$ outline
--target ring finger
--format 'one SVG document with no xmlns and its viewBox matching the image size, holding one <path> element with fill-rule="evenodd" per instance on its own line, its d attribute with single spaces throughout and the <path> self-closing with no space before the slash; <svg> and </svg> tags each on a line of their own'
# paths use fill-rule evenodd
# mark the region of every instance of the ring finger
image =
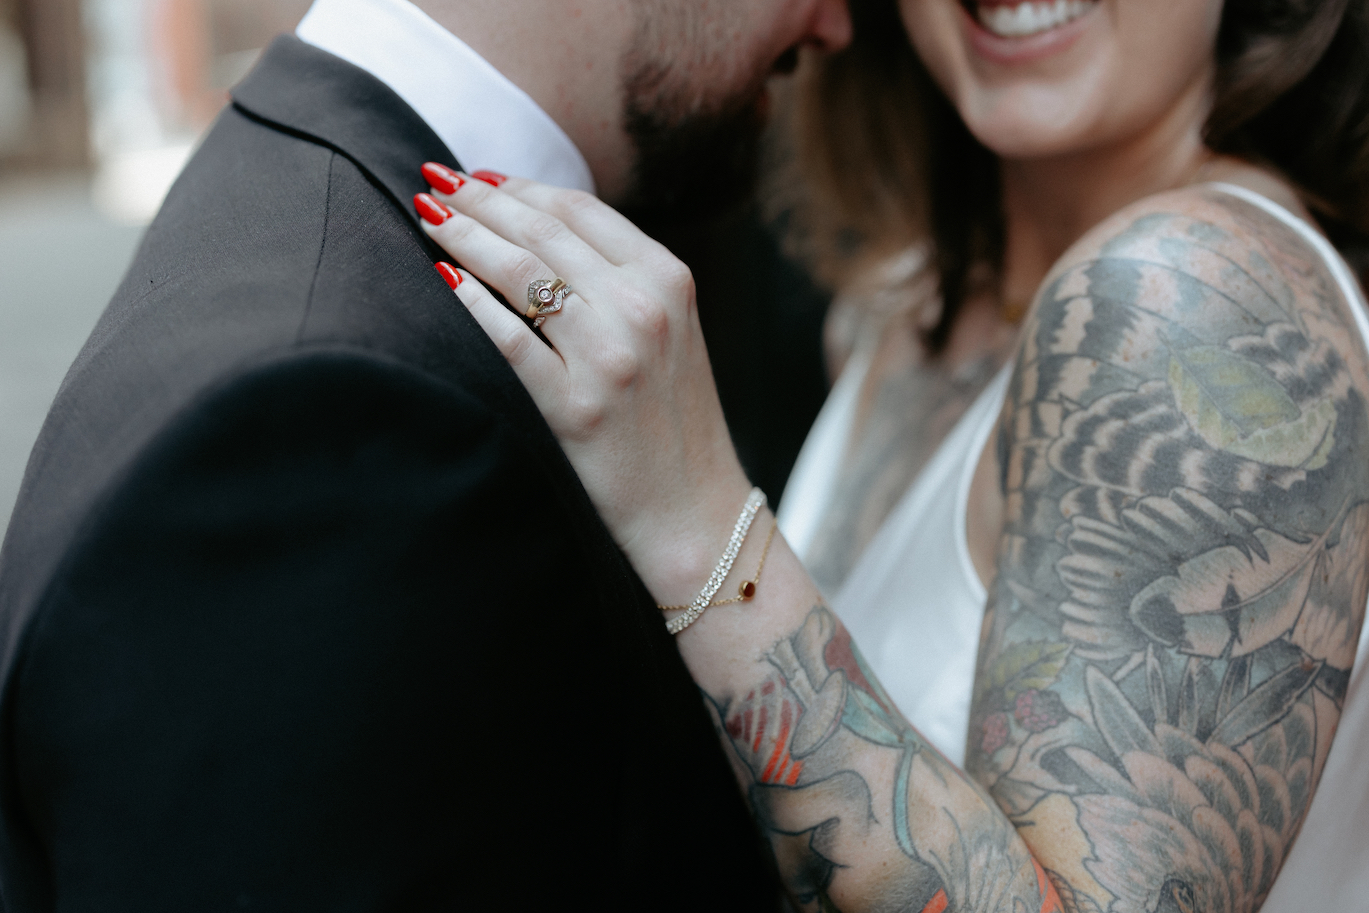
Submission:
<svg viewBox="0 0 1369 913">
<path fill-rule="evenodd" d="M 438 244 L 481 281 L 501 294 L 518 313 L 528 316 L 533 303 L 529 299 L 534 283 L 548 283 L 557 278 L 556 274 L 534 254 L 506 240 L 473 219 L 442 206 L 427 195 L 421 195 L 416 202 L 423 217 L 423 228 Z M 573 315 L 557 314 L 556 326 L 548 325 L 554 345 L 570 328 L 566 324 L 583 322 L 589 308 L 586 299 L 576 296 L 574 310 L 582 313 Z"/>
<path fill-rule="evenodd" d="M 502 238 L 473 219 L 438 203 L 428 194 L 419 194 L 414 202 L 423 218 L 423 228 L 440 246 L 483 282 L 503 295 L 515 307 L 519 306 L 527 289 L 531 283 L 554 278 L 554 272 L 535 255 Z"/>
</svg>

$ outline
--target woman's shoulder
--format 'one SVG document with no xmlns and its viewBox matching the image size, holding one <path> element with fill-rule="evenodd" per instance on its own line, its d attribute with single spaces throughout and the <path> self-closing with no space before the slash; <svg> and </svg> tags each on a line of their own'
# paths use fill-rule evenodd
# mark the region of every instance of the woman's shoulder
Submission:
<svg viewBox="0 0 1369 913">
<path fill-rule="evenodd" d="M 1308 235 L 1316 230 L 1295 194 L 1273 181 L 1263 187 L 1251 180 L 1200 183 L 1148 196 L 1125 206 L 1090 229 L 1060 258 L 1052 272 L 1054 276 L 1083 262 L 1125 259 L 1154 260 L 1167 263 L 1187 252 L 1190 256 L 1206 250 L 1223 260 L 1250 261 L 1261 257 L 1280 273 L 1294 267 L 1299 272 L 1331 271 L 1331 264 Z"/>
<path fill-rule="evenodd" d="M 1141 219 L 1146 219 L 1144 228 L 1161 232 L 1168 224 L 1158 216 L 1168 215 L 1226 223 L 1237 241 L 1248 233 L 1258 236 L 1263 228 L 1288 229 L 1290 218 L 1311 225 L 1313 220 L 1297 190 L 1279 174 L 1233 159 L 1221 158 L 1204 167 L 1197 180 L 1177 188 L 1149 195 L 1124 206 L 1086 232 L 1065 256 L 1082 249 L 1103 244 Z M 1231 204 L 1239 198 L 1260 211 L 1253 221 L 1247 208 Z"/>
<path fill-rule="evenodd" d="M 1241 183 L 1203 183 L 1151 196 L 1128 205 L 1093 228 L 1058 261 L 1039 292 L 1034 309 L 1038 343 L 1044 341 L 1058 351 L 1106 346 L 1110 358 L 1142 360 L 1204 346 L 1251 348 L 1250 338 L 1258 336 L 1274 347 L 1311 346 L 1348 365 L 1356 387 L 1369 391 L 1369 362 L 1361 329 L 1363 304 L 1350 273 L 1328 243 L 1311 226 L 1293 194 L 1274 182 L 1264 186 L 1245 178 Z"/>
</svg>

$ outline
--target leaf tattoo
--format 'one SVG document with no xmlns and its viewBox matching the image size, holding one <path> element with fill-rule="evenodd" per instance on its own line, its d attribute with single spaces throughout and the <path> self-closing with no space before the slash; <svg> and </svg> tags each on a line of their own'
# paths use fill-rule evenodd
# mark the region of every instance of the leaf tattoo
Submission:
<svg viewBox="0 0 1369 913">
<path fill-rule="evenodd" d="M 1333 433 L 1337 417 L 1334 403 L 1329 396 L 1322 398 L 1303 411 L 1269 370 L 1225 347 L 1199 346 L 1188 349 L 1172 349 L 1169 381 L 1177 406 L 1193 429 L 1212 448 L 1280 467 L 1314 469 L 1324 468 L 1334 441 Z"/>
<path fill-rule="evenodd" d="M 984 698 L 997 697 L 1006 705 L 1012 705 L 1023 692 L 1048 688 L 1054 683 L 1064 665 L 1070 649 L 1068 644 L 1043 642 L 1026 642 L 1012 645 L 1004 650 L 981 679 Z"/>
</svg>

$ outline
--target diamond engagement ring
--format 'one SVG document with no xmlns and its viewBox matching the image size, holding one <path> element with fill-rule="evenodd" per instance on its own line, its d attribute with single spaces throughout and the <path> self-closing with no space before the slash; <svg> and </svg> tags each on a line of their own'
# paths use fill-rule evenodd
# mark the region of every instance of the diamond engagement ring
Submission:
<svg viewBox="0 0 1369 913">
<path fill-rule="evenodd" d="M 553 280 L 540 280 L 530 284 L 528 290 L 528 308 L 525 314 L 526 318 L 533 321 L 535 327 L 540 327 L 547 317 L 561 310 L 566 298 L 572 291 L 571 287 L 562 279 L 558 277 Z"/>
</svg>

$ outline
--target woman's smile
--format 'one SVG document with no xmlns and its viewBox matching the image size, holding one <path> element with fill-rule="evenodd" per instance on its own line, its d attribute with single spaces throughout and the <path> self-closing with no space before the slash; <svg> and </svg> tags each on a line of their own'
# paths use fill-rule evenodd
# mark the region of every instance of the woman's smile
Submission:
<svg viewBox="0 0 1369 913">
<path fill-rule="evenodd" d="M 1057 29 L 1089 13 L 1098 4 L 1098 0 L 1037 0 L 994 2 L 990 0 L 964 0 L 963 5 L 983 29 L 1000 38 L 1023 38 L 1035 36 Z"/>
<path fill-rule="evenodd" d="M 961 24 L 975 53 L 982 58 L 1000 65 L 1022 64 L 1060 53 L 1075 43 L 1093 18 L 1090 14 L 1100 5 L 1101 0 L 961 0 Z"/>
<path fill-rule="evenodd" d="M 1020 160 L 1052 157 L 1132 139 L 1156 127 L 1171 112 L 1181 109 L 1190 121 L 1201 122 L 1204 93 L 1212 75 L 1222 0 L 900 0 L 900 14 L 921 60 L 978 141 L 1003 159 Z"/>
</svg>

